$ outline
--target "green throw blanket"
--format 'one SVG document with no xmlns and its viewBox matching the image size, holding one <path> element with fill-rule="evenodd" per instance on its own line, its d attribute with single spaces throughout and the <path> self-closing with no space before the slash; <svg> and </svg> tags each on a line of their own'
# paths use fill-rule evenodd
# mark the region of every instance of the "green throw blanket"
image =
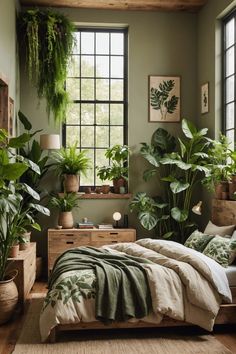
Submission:
<svg viewBox="0 0 236 354">
<path fill-rule="evenodd" d="M 124 321 L 130 318 L 141 318 L 149 314 L 151 307 L 151 297 L 145 270 L 141 263 L 152 263 L 152 262 L 142 258 L 116 254 L 107 250 L 90 247 L 81 247 L 65 251 L 57 260 L 54 266 L 49 282 L 49 289 L 51 289 L 54 283 L 62 273 L 74 270 L 91 269 L 95 272 L 96 278 L 96 284 L 95 315 L 97 319 L 105 323 L 113 321 Z"/>
</svg>

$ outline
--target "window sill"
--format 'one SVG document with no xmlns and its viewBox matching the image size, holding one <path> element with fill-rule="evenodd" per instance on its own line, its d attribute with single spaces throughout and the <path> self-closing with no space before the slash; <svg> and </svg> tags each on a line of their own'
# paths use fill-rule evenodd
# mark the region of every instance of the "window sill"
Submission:
<svg viewBox="0 0 236 354">
<path fill-rule="evenodd" d="M 89 194 L 83 193 L 78 193 L 79 198 L 82 199 L 129 199 L 133 196 L 132 195 L 131 193 L 121 194 L 110 193 L 106 194 L 90 193 Z"/>
</svg>

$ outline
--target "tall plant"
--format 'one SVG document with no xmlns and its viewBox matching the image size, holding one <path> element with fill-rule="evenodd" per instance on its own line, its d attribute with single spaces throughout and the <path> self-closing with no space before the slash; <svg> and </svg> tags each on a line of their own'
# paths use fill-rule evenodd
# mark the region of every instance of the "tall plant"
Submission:
<svg viewBox="0 0 236 354">
<path fill-rule="evenodd" d="M 196 187 L 204 177 L 209 175 L 209 170 L 206 166 L 208 162 L 208 156 L 207 152 L 208 148 L 211 143 L 210 139 L 206 138 L 207 129 L 197 130 L 195 126 L 184 118 L 182 121 L 182 129 L 184 136 L 182 139 L 178 138 L 177 140 L 162 128 L 158 128 L 153 134 L 151 144 L 142 143 L 141 154 L 150 164 L 152 167 L 145 171 L 143 177 L 146 182 L 155 175 L 158 175 L 163 186 L 162 191 L 162 195 L 157 197 L 150 197 L 145 193 L 138 193 L 130 204 L 131 211 L 136 210 L 140 221 L 143 227 L 149 230 L 157 228 L 158 235 L 164 238 L 173 238 L 179 242 L 183 243 L 195 224 L 191 220 L 191 212 L 193 200 L 193 194 Z M 178 150 L 175 149 L 178 143 Z"/>
<path fill-rule="evenodd" d="M 56 121 L 61 121 L 65 119 L 65 114 L 68 102 L 68 96 L 64 88 L 67 72 L 68 63 L 74 42 L 73 32 L 74 28 L 73 23 L 68 20 L 64 15 L 50 10 L 31 9 L 21 13 L 18 20 L 19 37 L 25 53 L 26 57 L 28 72 L 30 79 L 36 87 L 39 98 L 46 98 L 48 114 L 53 113 Z"/>
</svg>

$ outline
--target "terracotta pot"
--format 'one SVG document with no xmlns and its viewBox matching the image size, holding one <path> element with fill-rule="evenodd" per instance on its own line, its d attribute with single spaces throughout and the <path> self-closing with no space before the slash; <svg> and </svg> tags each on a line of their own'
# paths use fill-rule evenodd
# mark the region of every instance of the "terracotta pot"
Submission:
<svg viewBox="0 0 236 354">
<path fill-rule="evenodd" d="M 120 187 L 126 187 L 126 180 L 122 177 L 118 179 L 114 179 L 113 182 L 114 189 L 114 193 L 119 194 L 120 192 Z"/>
<path fill-rule="evenodd" d="M 224 197 L 225 199 L 226 195 L 225 193 L 228 193 L 229 191 L 229 185 L 228 181 L 223 181 L 221 182 L 216 185 L 215 186 L 215 195 L 216 199 L 222 199 L 222 193 L 224 193 Z"/>
<path fill-rule="evenodd" d="M 110 185 L 102 185 L 101 190 L 102 193 L 104 194 L 108 194 L 110 190 Z"/>
<path fill-rule="evenodd" d="M 236 175 L 232 175 L 231 178 L 231 182 L 236 184 Z"/>
<path fill-rule="evenodd" d="M 79 191 L 80 183 L 80 179 L 78 175 L 64 175 L 64 186 L 65 192 L 77 192 Z"/>
<path fill-rule="evenodd" d="M 11 258 L 17 258 L 19 253 L 19 244 L 11 246 L 8 257 Z"/>
<path fill-rule="evenodd" d="M 73 228 L 74 223 L 73 218 L 72 212 L 70 211 L 68 212 L 60 212 L 58 220 L 58 225 L 63 226 L 61 227 L 66 229 L 69 228 Z"/>
<path fill-rule="evenodd" d="M 25 250 L 26 250 L 30 247 L 30 243 L 28 242 L 23 242 L 25 243 L 20 243 L 19 245 L 19 249 L 20 251 Z"/>
<path fill-rule="evenodd" d="M 234 195 L 236 198 L 236 194 L 233 193 L 236 192 L 236 182 L 234 183 L 233 181 L 229 183 L 229 199 L 231 200 L 235 200 Z"/>
<path fill-rule="evenodd" d="M 17 275 L 17 271 L 15 271 L 14 274 L 7 276 L 5 281 L 0 281 L 0 325 L 6 323 L 12 316 L 17 305 L 18 299 L 18 291 L 16 286 L 14 282 L 14 279 Z"/>
</svg>

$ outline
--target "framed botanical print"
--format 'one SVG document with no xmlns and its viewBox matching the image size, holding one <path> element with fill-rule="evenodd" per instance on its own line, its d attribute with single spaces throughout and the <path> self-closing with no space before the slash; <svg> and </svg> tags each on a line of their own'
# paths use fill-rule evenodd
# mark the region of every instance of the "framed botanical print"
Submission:
<svg viewBox="0 0 236 354">
<path fill-rule="evenodd" d="M 180 122 L 180 76 L 149 76 L 149 122 Z"/>
<path fill-rule="evenodd" d="M 201 85 L 201 114 L 204 114 L 209 112 L 209 83 L 207 82 Z"/>
</svg>

